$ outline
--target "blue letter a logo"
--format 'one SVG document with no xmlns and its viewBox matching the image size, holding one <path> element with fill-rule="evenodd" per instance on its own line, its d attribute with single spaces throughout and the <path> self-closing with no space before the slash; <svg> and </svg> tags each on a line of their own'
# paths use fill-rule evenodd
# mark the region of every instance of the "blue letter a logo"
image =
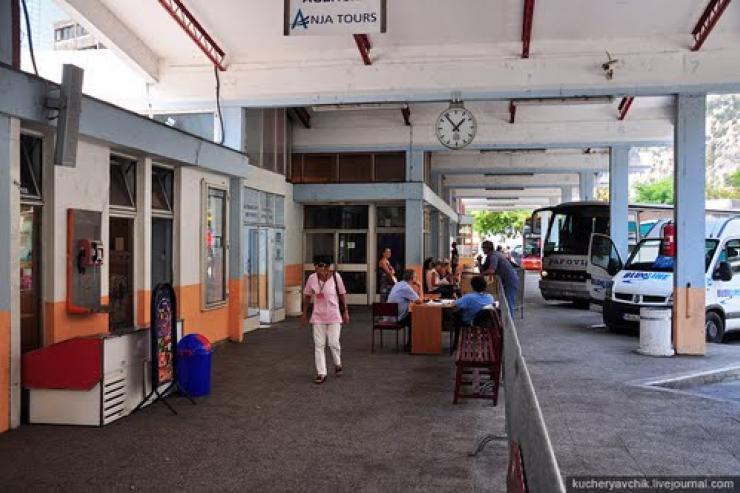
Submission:
<svg viewBox="0 0 740 493">
<path fill-rule="evenodd" d="M 306 18 L 301 9 L 299 9 L 294 20 L 292 24 L 291 29 L 295 29 L 297 26 L 301 26 L 305 29 L 308 29 L 309 20 Z"/>
</svg>

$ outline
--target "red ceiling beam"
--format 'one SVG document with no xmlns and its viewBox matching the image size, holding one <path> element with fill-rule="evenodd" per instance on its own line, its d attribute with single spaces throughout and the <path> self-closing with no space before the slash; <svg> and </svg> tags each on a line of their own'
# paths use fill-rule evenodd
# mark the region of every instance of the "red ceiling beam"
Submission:
<svg viewBox="0 0 740 493">
<path fill-rule="evenodd" d="M 366 34 L 354 34 L 354 38 L 363 61 L 365 65 L 371 65 L 372 63 L 370 58 L 369 53 L 372 47 L 369 38 Z"/>
<path fill-rule="evenodd" d="M 691 51 L 698 51 L 702 46 L 729 4 L 731 0 L 710 0 L 710 1 L 696 25 L 692 33 L 695 41 Z"/>
<path fill-rule="evenodd" d="M 512 99 L 509 103 L 509 112 L 510 116 L 509 121 L 510 125 L 515 123 L 516 115 L 516 106 L 513 100 Z"/>
<path fill-rule="evenodd" d="M 634 96 L 626 96 L 628 97 L 623 97 L 620 103 L 618 108 L 619 114 L 618 120 L 624 120 L 634 100 Z"/>
<path fill-rule="evenodd" d="M 405 125 L 407 126 L 411 126 L 411 119 L 410 121 L 411 113 L 410 108 L 409 106 L 405 106 L 401 110 Z"/>
<path fill-rule="evenodd" d="M 161 5 L 180 26 L 212 63 L 216 67 L 222 71 L 226 71 L 225 60 L 226 55 L 224 51 L 207 32 L 197 20 L 194 16 L 183 4 L 180 0 L 158 0 Z"/>
<path fill-rule="evenodd" d="M 533 19 L 535 0 L 524 0 L 523 24 L 522 31 L 522 51 L 521 58 L 529 58 L 530 50 L 531 34 L 532 36 Z"/>
</svg>

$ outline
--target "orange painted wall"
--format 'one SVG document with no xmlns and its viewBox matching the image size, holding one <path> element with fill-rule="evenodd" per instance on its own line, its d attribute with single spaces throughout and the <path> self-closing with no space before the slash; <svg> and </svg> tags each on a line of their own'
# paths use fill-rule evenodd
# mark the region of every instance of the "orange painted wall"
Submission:
<svg viewBox="0 0 740 493">
<path fill-rule="evenodd" d="M 147 290 L 141 290 L 136 292 L 137 300 L 137 305 L 136 324 L 140 327 L 148 327 L 150 323 L 151 306 L 151 291 Z"/>
<path fill-rule="evenodd" d="M 243 338 L 243 324 L 244 314 L 242 308 L 245 302 L 244 298 L 246 291 L 246 277 L 235 279 L 231 279 L 229 283 L 229 303 L 228 307 L 229 317 L 228 335 L 230 340 L 237 342 L 241 342 Z"/>
<path fill-rule="evenodd" d="M 50 344 L 63 341 L 71 338 L 94 335 L 108 332 L 108 313 L 86 314 L 71 314 L 67 312 L 65 300 L 60 302 L 49 302 L 45 303 L 45 322 L 44 322 L 46 338 L 45 344 Z M 100 300 L 102 305 L 108 305 L 108 297 L 104 297 Z"/>
<path fill-rule="evenodd" d="M 184 320 L 184 334 L 199 333 L 207 337 L 209 341 L 214 342 L 229 338 L 229 327 L 230 317 L 228 304 L 207 310 L 202 310 L 201 295 L 201 284 L 174 287 L 177 294 L 180 318 Z M 234 302 L 239 302 L 237 298 Z"/>
<path fill-rule="evenodd" d="M 285 286 L 295 286 L 303 284 L 303 264 L 290 264 L 285 266 Z"/>
<path fill-rule="evenodd" d="M 10 311 L 0 311 L 0 394 L 3 398 L 0 398 L 0 433 L 7 431 L 10 425 L 9 420 L 10 410 L 9 412 L 10 380 Z"/>
</svg>

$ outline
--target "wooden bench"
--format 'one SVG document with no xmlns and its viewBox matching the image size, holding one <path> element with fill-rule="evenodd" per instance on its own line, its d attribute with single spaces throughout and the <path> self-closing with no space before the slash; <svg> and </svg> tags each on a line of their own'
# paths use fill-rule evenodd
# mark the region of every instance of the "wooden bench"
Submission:
<svg viewBox="0 0 740 493">
<path fill-rule="evenodd" d="M 493 328 L 479 327 L 465 327 L 461 330 L 455 359 L 456 371 L 454 395 L 453 403 L 457 403 L 460 398 L 491 398 L 495 407 L 497 403 L 501 372 L 502 336 L 501 326 L 497 324 Z M 469 391 L 463 394 L 463 387 L 469 387 Z"/>
</svg>

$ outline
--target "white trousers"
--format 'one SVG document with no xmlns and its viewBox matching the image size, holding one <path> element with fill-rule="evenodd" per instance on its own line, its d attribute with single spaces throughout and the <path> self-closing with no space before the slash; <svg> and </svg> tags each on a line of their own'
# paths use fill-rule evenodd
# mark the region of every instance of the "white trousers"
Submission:
<svg viewBox="0 0 740 493">
<path fill-rule="evenodd" d="M 341 324 L 313 324 L 313 335 L 315 346 L 315 360 L 316 370 L 318 375 L 327 375 L 325 349 L 328 339 L 328 345 L 330 349 L 335 366 L 341 365 L 341 350 L 339 341 Z"/>
</svg>

